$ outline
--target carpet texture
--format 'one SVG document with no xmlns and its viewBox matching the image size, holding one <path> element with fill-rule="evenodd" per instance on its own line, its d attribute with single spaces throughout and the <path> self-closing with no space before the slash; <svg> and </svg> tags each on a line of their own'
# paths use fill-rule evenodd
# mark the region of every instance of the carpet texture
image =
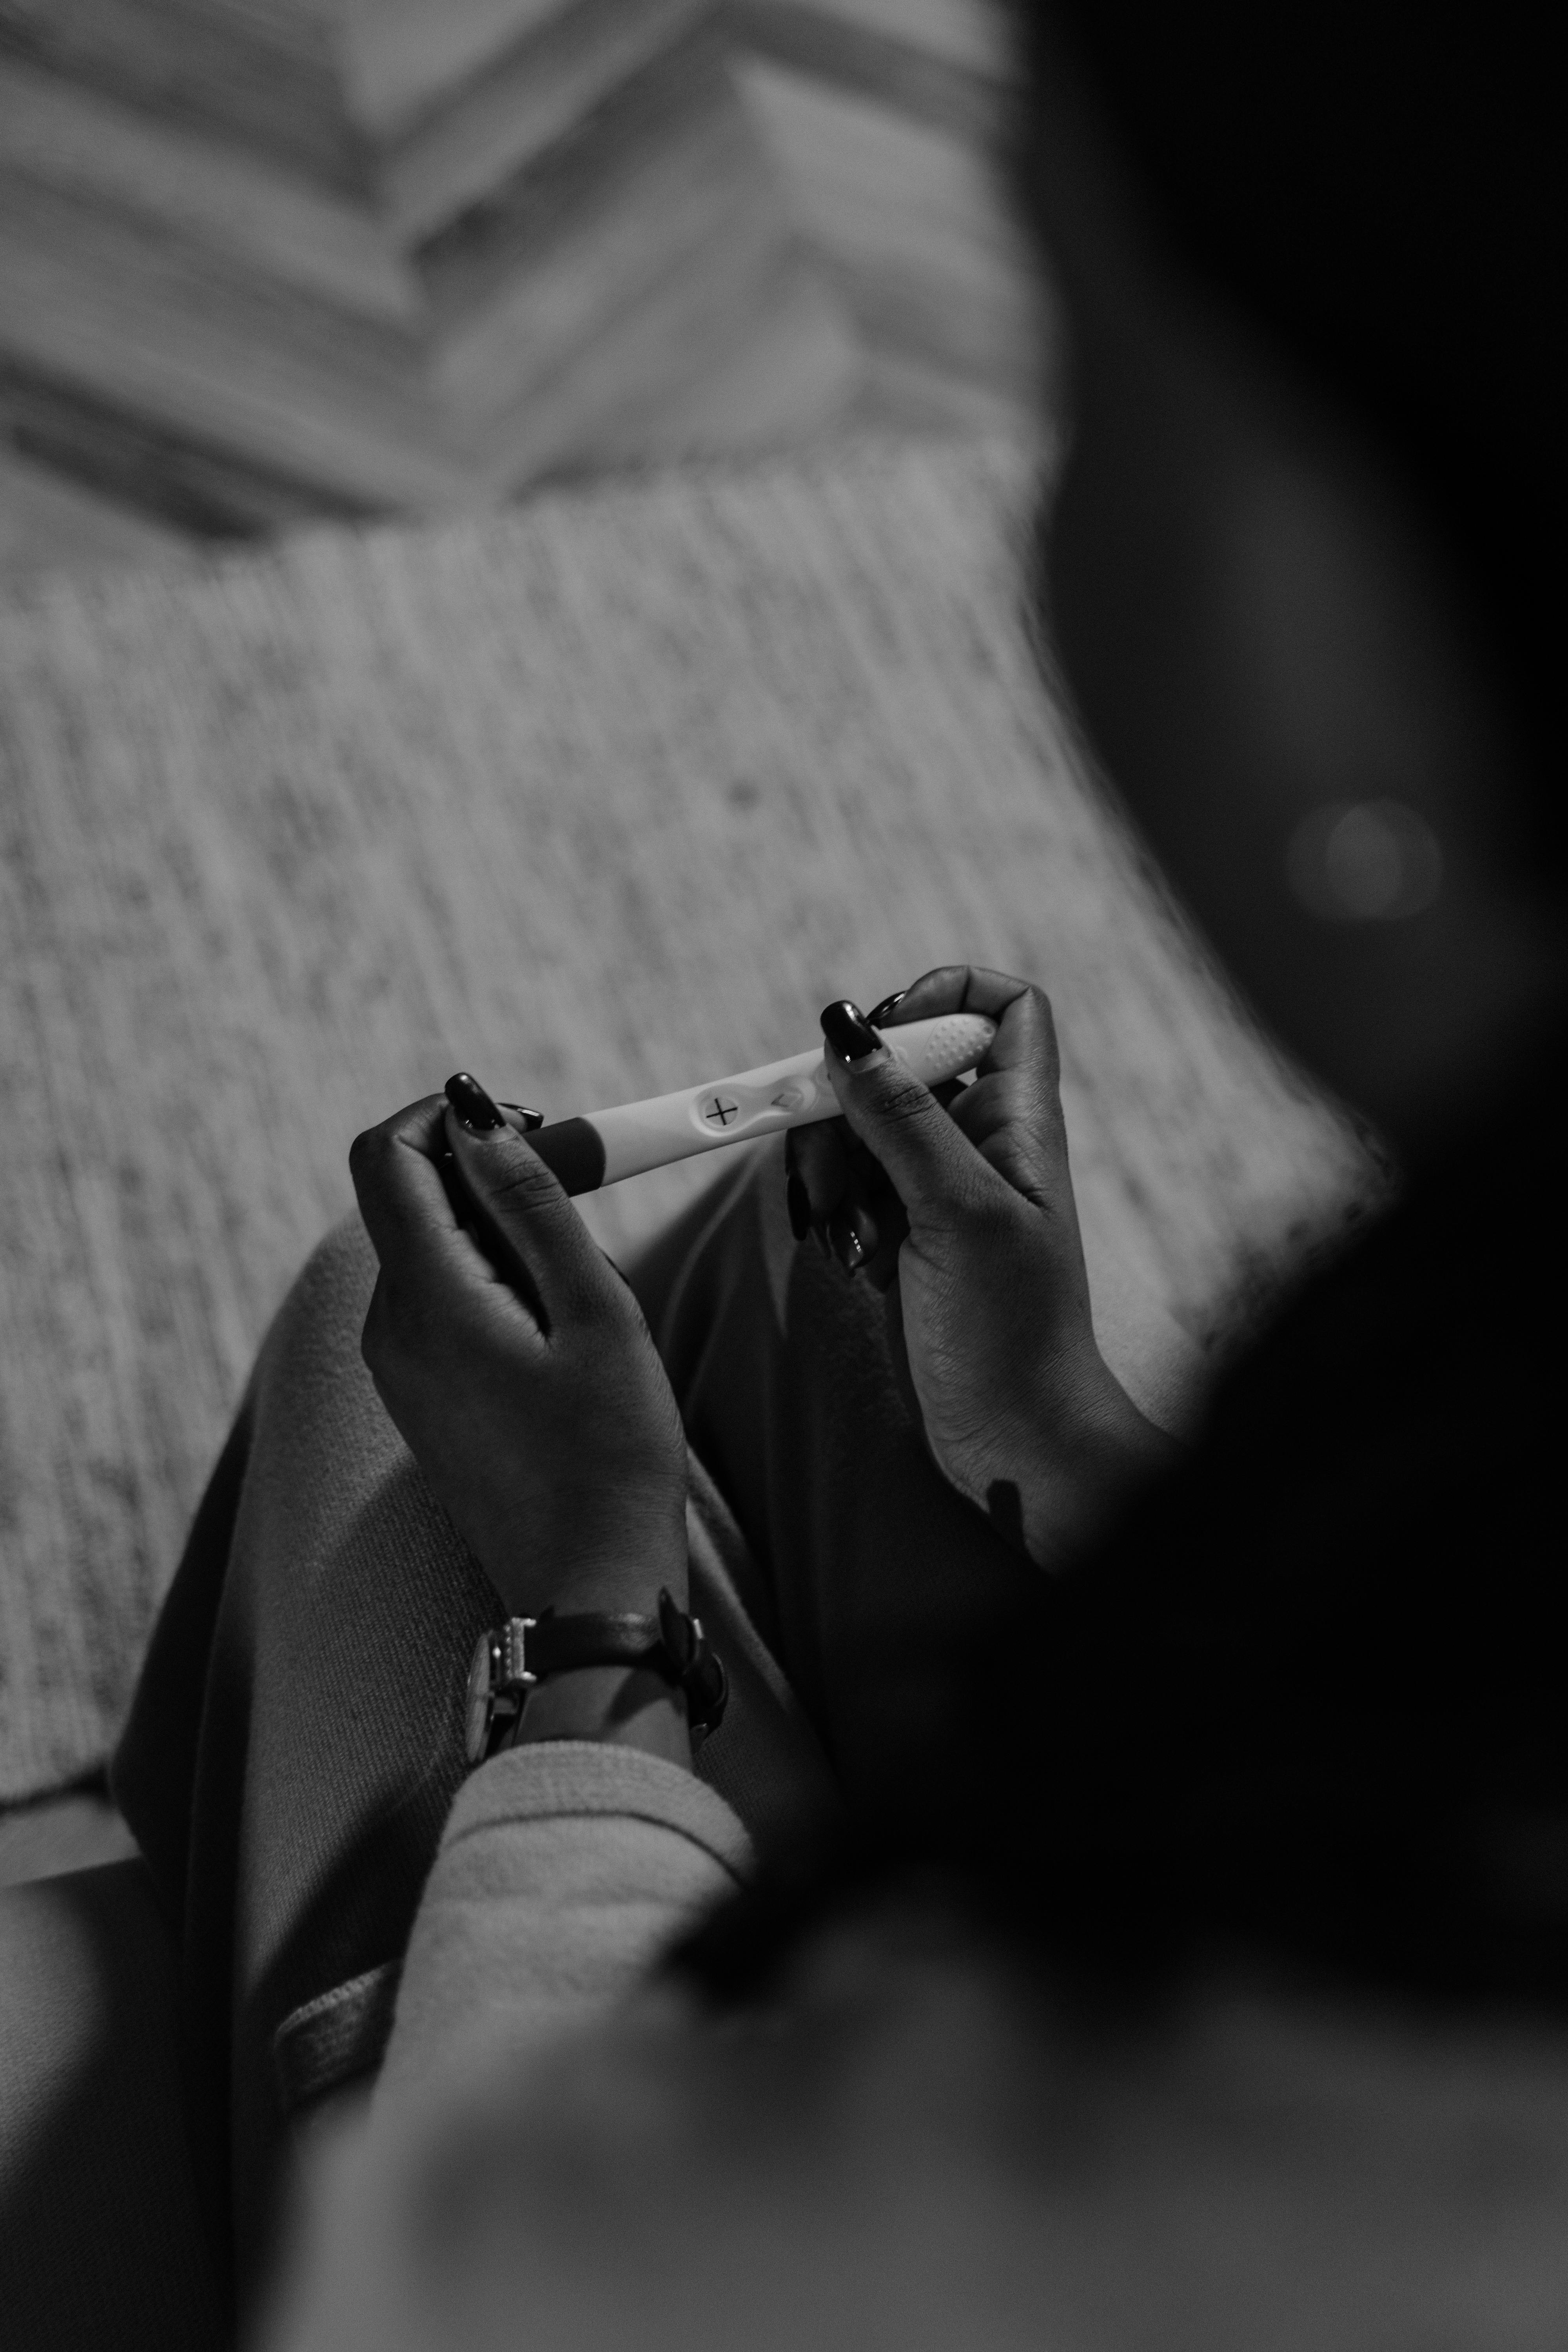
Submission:
<svg viewBox="0 0 1568 2352">
<path fill-rule="evenodd" d="M 314 534 L 258 560 L 16 590 L 0 608 L 0 1081 L 7 1116 L 0 1206 L 0 1800 L 58 1785 L 101 1757 L 120 1719 L 151 1620 L 258 1341 L 301 1255 L 352 1200 L 345 1159 L 354 1131 L 469 1065 L 495 1092 L 563 1115 L 800 1049 L 829 996 L 872 1000 L 935 961 L 968 957 L 1039 977 L 1057 1003 L 1092 1276 L 1120 1264 L 1205 1345 L 1363 1207 L 1373 1180 L 1355 1139 L 1247 1033 L 1109 815 L 1036 675 L 1018 614 L 1028 467 L 1011 448 L 867 449 L 816 464 L 616 487 L 433 530 Z M 697 1162 L 600 1196 L 590 1222 L 621 1250 L 712 1171 Z"/>
</svg>

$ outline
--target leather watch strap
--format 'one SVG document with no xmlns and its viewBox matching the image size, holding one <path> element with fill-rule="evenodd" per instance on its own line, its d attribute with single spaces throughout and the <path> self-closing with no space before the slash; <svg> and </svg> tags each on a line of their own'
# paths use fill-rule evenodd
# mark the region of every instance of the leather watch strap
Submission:
<svg viewBox="0 0 1568 2352">
<path fill-rule="evenodd" d="M 479 1762 L 517 1735 L 529 1690 L 554 1675 L 594 1666 L 645 1667 L 683 1692 L 691 1734 L 699 1738 L 717 1727 L 728 1702 L 728 1679 L 721 1662 L 707 1644 L 700 1621 L 680 1609 L 667 1591 L 660 1591 L 658 1615 L 605 1612 L 559 1617 L 548 1609 L 536 1618 L 515 1617 L 479 1638 L 468 1680 L 466 1746 L 470 1763 Z"/>
</svg>

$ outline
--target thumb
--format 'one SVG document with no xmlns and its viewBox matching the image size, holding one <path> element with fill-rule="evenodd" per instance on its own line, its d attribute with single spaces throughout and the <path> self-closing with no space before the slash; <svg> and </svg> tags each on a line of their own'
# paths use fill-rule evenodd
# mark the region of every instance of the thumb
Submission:
<svg viewBox="0 0 1568 2352">
<path fill-rule="evenodd" d="M 877 1157 L 913 1222 L 923 1214 L 939 1215 L 973 1191 L 976 1171 L 984 1165 L 936 1097 L 881 1040 L 852 1001 L 841 1001 L 826 1006 L 820 1016 L 826 1049 L 824 1061 L 843 1114 L 854 1133 Z"/>
</svg>

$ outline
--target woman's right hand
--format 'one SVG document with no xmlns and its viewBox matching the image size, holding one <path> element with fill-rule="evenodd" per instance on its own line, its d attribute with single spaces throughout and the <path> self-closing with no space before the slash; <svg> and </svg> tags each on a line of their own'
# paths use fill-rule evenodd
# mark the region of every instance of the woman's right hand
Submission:
<svg viewBox="0 0 1568 2352">
<path fill-rule="evenodd" d="M 662 1585 L 685 1605 L 687 1451 L 678 1407 L 636 1298 L 593 1239 L 555 1177 L 467 1073 L 438 1096 L 411 1106 L 355 1139 L 350 1164 L 363 1219 L 381 1265 L 362 1344 L 377 1391 L 435 1493 L 513 1614 L 599 1610 L 652 1612 Z"/>
<path fill-rule="evenodd" d="M 929 971 L 887 1011 L 879 1027 L 961 1011 L 985 1013 L 998 1031 L 971 1085 L 933 1094 L 910 1074 L 849 1003 L 826 1011 L 826 1061 L 845 1120 L 800 1129 L 791 1135 L 792 1214 L 828 1232 L 842 1263 L 885 1291 L 894 1364 L 934 1459 L 948 1479 L 1044 1566 L 1058 1566 L 1080 1547 L 1132 1487 L 1172 1458 L 1173 1442 L 1139 1412 L 1103 1360 L 1094 1336 L 1059 1095 L 1059 1062 L 1051 1008 L 1041 990 L 1005 974 L 963 965 Z"/>
</svg>

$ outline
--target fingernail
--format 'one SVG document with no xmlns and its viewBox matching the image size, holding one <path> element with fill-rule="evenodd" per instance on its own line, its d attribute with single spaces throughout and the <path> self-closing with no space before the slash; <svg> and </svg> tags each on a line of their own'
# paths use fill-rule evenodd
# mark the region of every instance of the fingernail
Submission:
<svg viewBox="0 0 1568 2352">
<path fill-rule="evenodd" d="M 505 1127 L 506 1121 L 494 1101 L 471 1076 L 460 1071 L 448 1078 L 444 1090 L 448 1103 L 463 1127 L 473 1134 L 489 1133 Z"/>
<path fill-rule="evenodd" d="M 828 1234 L 826 1220 L 814 1217 L 811 1225 L 812 1235 L 823 1258 L 831 1263 L 833 1253 Z"/>
<path fill-rule="evenodd" d="M 852 1070 L 865 1064 L 872 1056 L 887 1051 L 857 1005 L 846 999 L 826 1005 L 820 1015 L 822 1030 L 830 1049 Z"/>
<path fill-rule="evenodd" d="M 869 1025 L 879 1028 L 890 1016 L 892 1013 L 902 1002 L 908 992 L 900 989 L 883 999 L 865 1016 Z"/>
<path fill-rule="evenodd" d="M 858 1271 L 866 1255 L 863 1243 L 848 1216 L 840 1211 L 828 1222 L 827 1234 L 833 1254 L 846 1273 L 852 1275 Z"/>
<path fill-rule="evenodd" d="M 811 1206 L 808 1192 L 798 1173 L 792 1170 L 788 1173 L 786 1186 L 786 1206 L 792 1234 L 797 1243 L 804 1239 L 811 1225 Z"/>
<path fill-rule="evenodd" d="M 530 1129 L 544 1125 L 544 1115 L 541 1111 L 521 1104 L 508 1102 L 500 1105 L 500 1109 L 515 1111 L 524 1121 L 525 1128 Z"/>
</svg>

